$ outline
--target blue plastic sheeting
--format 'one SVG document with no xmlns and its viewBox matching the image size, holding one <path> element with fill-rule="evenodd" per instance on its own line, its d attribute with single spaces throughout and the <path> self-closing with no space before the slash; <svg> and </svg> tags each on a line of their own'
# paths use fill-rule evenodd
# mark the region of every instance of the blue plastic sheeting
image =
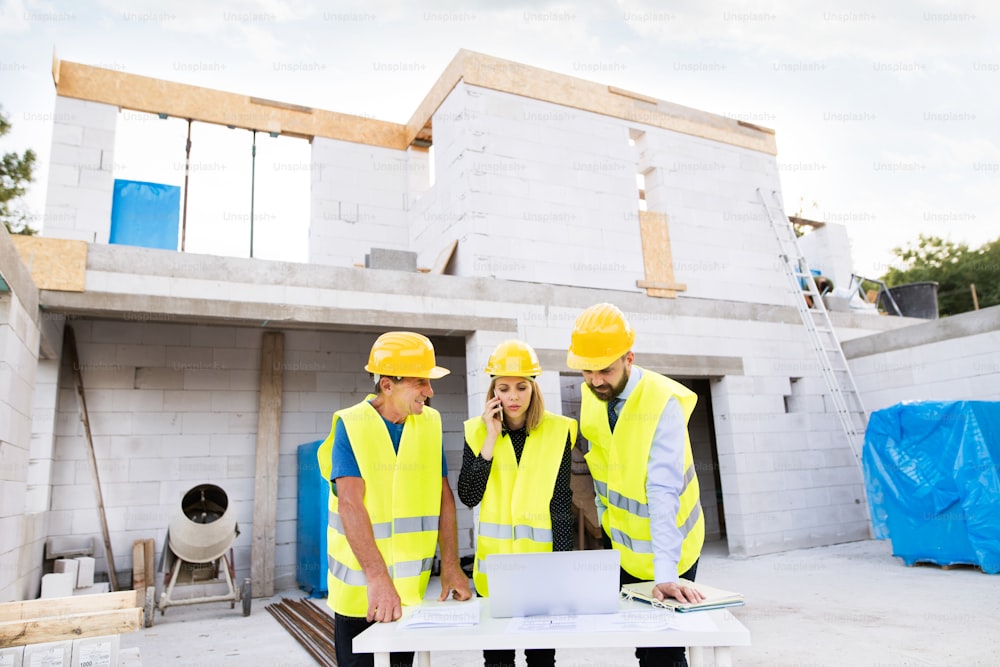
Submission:
<svg viewBox="0 0 1000 667">
<path fill-rule="evenodd" d="M 924 402 L 900 404 L 872 413 L 868 423 L 863 454 L 864 473 L 874 533 L 878 539 L 891 538 L 893 554 L 909 565 L 918 562 L 931 562 L 943 565 L 962 563 L 976 565 L 990 574 L 1000 572 L 1000 402 L 958 401 L 954 402 Z"/>
<path fill-rule="evenodd" d="M 115 179 L 111 219 L 110 243 L 162 249 L 177 250 L 180 203 L 180 187 L 154 183 Z"/>
</svg>

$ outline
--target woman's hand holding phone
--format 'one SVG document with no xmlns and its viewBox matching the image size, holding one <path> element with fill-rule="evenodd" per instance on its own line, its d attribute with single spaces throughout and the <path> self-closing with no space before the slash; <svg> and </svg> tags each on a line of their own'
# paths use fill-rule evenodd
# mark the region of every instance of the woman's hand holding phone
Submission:
<svg viewBox="0 0 1000 667">
<path fill-rule="evenodd" d="M 494 392 L 494 396 L 488 399 L 482 417 L 487 429 L 487 436 L 480 453 L 481 457 L 486 460 L 491 460 L 494 446 L 502 431 L 503 421 L 502 404 L 500 399 Z"/>
<path fill-rule="evenodd" d="M 499 436 L 502 430 L 503 420 L 502 404 L 500 398 L 495 395 L 487 401 L 485 410 L 483 414 L 483 419 L 486 424 L 488 433 Z"/>
</svg>

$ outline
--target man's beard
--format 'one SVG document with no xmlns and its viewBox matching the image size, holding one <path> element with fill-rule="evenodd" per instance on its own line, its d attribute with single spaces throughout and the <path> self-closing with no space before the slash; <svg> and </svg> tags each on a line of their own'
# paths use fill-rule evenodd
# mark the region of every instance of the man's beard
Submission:
<svg viewBox="0 0 1000 667">
<path fill-rule="evenodd" d="M 595 388 L 592 384 L 587 383 L 599 400 L 607 402 L 619 396 L 625 388 L 629 378 L 628 370 L 626 369 L 617 385 L 610 387 L 606 384 L 599 389 Z"/>
</svg>

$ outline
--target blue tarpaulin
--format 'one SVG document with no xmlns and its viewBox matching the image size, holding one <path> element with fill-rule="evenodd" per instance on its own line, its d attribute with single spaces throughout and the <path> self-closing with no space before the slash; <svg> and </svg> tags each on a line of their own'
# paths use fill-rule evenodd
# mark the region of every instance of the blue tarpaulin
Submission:
<svg viewBox="0 0 1000 667">
<path fill-rule="evenodd" d="M 1000 402 L 974 401 L 904 403 L 873 412 L 869 418 L 863 454 L 864 475 L 875 536 L 880 539 L 890 538 L 894 555 L 903 559 L 905 563 L 928 562 L 944 565 L 964 563 L 978 566 L 986 573 L 1000 573 Z"/>
<path fill-rule="evenodd" d="M 162 249 L 176 250 L 178 246 L 178 228 L 180 205 L 180 187 L 163 184 L 115 179 L 111 219 L 110 243 Z"/>
</svg>

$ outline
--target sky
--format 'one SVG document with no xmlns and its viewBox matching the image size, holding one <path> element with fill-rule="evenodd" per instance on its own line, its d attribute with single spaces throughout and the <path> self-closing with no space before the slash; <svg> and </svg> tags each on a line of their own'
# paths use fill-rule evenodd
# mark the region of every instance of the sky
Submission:
<svg viewBox="0 0 1000 667">
<path fill-rule="evenodd" d="M 0 103 L 14 130 L 0 142 L 0 153 L 33 148 L 39 156 L 37 178 L 24 202 L 37 227 L 42 227 L 55 95 L 51 74 L 52 57 L 136 74 L 395 122 L 406 122 L 457 51 L 464 48 L 765 126 L 776 130 L 779 170 L 787 213 L 847 226 L 857 274 L 877 278 L 895 263 L 893 249 L 928 233 L 975 246 L 1000 237 L 997 208 L 1000 167 L 1000 4 L 986 0 L 937 0 L 791 3 L 768 0 L 749 2 L 602 0 L 586 4 L 547 0 L 494 3 L 478 0 L 428 3 L 385 0 L 326 2 L 315 0 L 118 1 L 0 0 Z M 192 203 L 200 222 L 189 229 L 188 251 L 249 256 L 248 212 L 213 208 L 220 188 L 240 187 L 249 201 L 251 133 L 195 124 L 193 130 Z M 290 201 L 309 202 L 309 176 L 291 167 L 309 161 L 306 141 L 262 135 L 256 137 L 254 256 L 305 262 L 308 224 L 305 213 L 289 214 Z M 186 122 L 121 112 L 114 163 L 116 178 L 181 184 Z"/>
</svg>

